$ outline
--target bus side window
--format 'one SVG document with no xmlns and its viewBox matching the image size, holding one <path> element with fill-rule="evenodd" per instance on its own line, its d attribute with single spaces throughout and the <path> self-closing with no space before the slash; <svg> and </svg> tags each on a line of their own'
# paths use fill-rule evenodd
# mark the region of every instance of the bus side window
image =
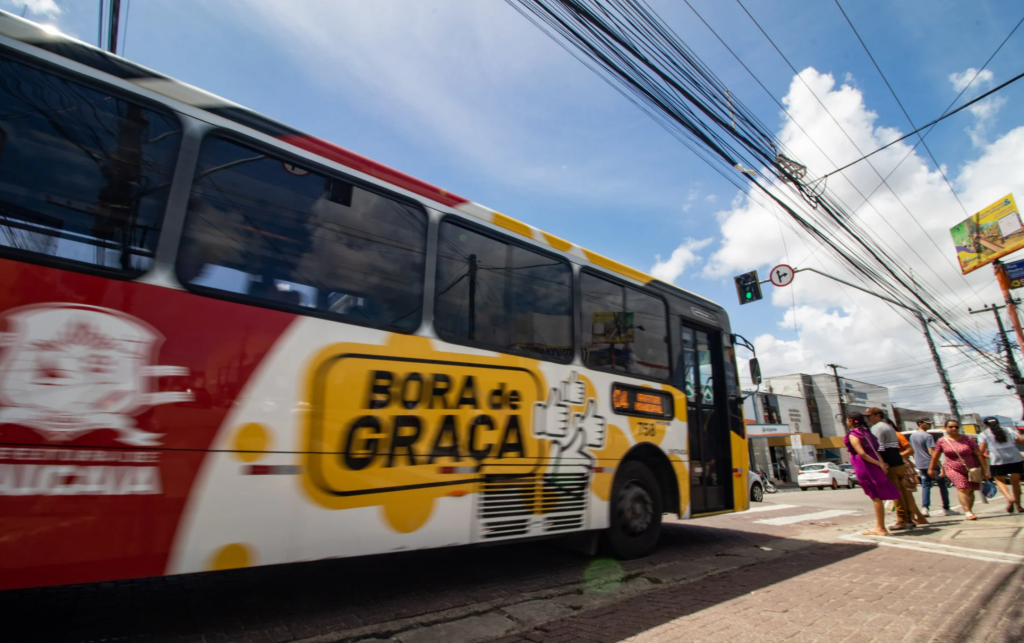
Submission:
<svg viewBox="0 0 1024 643">
<path fill-rule="evenodd" d="M 660 298 L 585 272 L 580 277 L 582 302 L 581 321 L 584 343 L 584 362 L 591 368 L 624 372 L 660 380 L 668 380 L 670 374 L 666 305 Z"/>
<path fill-rule="evenodd" d="M 435 328 L 441 339 L 499 350 L 528 354 L 544 359 L 561 362 L 570 362 L 574 351 L 572 319 L 572 267 L 567 261 L 507 242 L 446 219 L 439 229 L 437 274 L 435 289 Z"/>
<path fill-rule="evenodd" d="M 181 126 L 177 118 L 88 86 L 0 56 L 0 138 L 4 139 L 0 167 L 0 251 L 10 255 L 135 276 L 152 267 L 172 174 L 181 142 Z"/>
<path fill-rule="evenodd" d="M 348 321 L 407 332 L 415 331 L 421 320 L 427 220 L 422 208 L 387 196 L 342 178 L 322 175 L 242 144 L 212 136 L 203 142 L 177 263 L 178 278 L 190 289 L 214 295 L 219 293 L 301 312 L 307 309 Z"/>
</svg>

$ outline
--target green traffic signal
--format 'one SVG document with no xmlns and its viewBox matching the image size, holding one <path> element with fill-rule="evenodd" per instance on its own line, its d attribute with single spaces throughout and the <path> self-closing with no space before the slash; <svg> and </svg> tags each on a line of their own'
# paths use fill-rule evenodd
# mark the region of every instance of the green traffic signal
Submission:
<svg viewBox="0 0 1024 643">
<path fill-rule="evenodd" d="M 738 276 L 734 278 L 739 298 L 739 303 L 742 305 L 762 299 L 762 295 L 759 281 L 756 270 Z"/>
</svg>

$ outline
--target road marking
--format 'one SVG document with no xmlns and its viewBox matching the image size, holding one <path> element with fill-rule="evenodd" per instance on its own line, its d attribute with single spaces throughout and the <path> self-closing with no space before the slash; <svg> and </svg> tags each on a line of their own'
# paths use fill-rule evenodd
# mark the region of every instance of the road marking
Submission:
<svg viewBox="0 0 1024 643">
<path fill-rule="evenodd" d="M 796 507 L 798 505 L 779 504 L 775 505 L 765 505 L 749 509 L 748 509 L 746 513 L 750 513 L 761 512 L 785 509 Z"/>
<path fill-rule="evenodd" d="M 1013 554 L 931 543 L 909 543 L 898 538 L 879 536 L 864 537 L 858 534 L 841 536 L 841 539 L 855 542 L 868 543 L 884 546 L 917 551 L 932 554 L 937 554 L 971 559 L 989 562 L 993 562 L 1016 565 L 1024 565 L 1024 556 Z M 1012 557 L 1016 560 L 1009 560 L 998 556 Z"/>
<path fill-rule="evenodd" d="M 854 510 L 826 510 L 807 514 L 803 514 L 792 516 L 768 519 L 754 521 L 755 523 L 771 525 L 785 525 L 808 521 L 820 520 L 839 516 L 860 513 Z"/>
</svg>

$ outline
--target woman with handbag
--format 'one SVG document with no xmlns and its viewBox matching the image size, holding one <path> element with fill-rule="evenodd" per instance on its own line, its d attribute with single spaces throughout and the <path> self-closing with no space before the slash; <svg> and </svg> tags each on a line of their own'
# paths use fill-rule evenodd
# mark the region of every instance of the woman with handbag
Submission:
<svg viewBox="0 0 1024 643">
<path fill-rule="evenodd" d="M 882 459 L 878 452 L 878 442 L 869 429 L 864 416 L 860 413 L 851 413 L 847 421 L 850 431 L 843 440 L 850 455 L 850 459 L 856 473 L 859 485 L 867 496 L 873 500 L 877 528 L 861 532 L 865 535 L 890 535 L 884 524 L 885 510 L 884 500 L 895 500 L 901 497 L 901 491 L 885 476 L 888 466 Z"/>
<path fill-rule="evenodd" d="M 980 489 L 980 484 L 987 475 L 984 470 L 984 461 L 976 441 L 972 437 L 960 434 L 960 426 L 957 421 L 949 420 L 945 427 L 945 436 L 937 441 L 929 467 L 929 475 L 934 477 L 940 455 L 945 455 L 945 465 L 944 470 L 947 478 L 957 489 L 967 520 L 977 520 L 977 516 L 973 514 L 974 492 Z"/>
<path fill-rule="evenodd" d="M 982 421 L 987 427 L 979 437 L 982 455 L 988 460 L 990 472 L 999 490 L 1007 500 L 1006 513 L 1013 513 L 1014 509 L 1019 512 L 1024 512 L 1021 507 L 1021 476 L 1024 472 L 1024 459 L 1017 445 L 1024 445 L 1024 440 L 1016 430 L 1012 436 L 1008 430 L 1001 427 L 997 417 L 987 417 Z M 1010 484 L 1005 480 L 1009 476 Z"/>
</svg>

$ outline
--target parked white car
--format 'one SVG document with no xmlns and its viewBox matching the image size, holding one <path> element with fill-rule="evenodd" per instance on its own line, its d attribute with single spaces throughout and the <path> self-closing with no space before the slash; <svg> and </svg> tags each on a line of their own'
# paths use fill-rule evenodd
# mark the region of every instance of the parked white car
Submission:
<svg viewBox="0 0 1024 643">
<path fill-rule="evenodd" d="M 838 489 L 841 485 L 853 489 L 853 483 L 849 475 L 832 462 L 808 464 L 801 466 L 798 478 L 798 483 L 802 491 L 815 486 L 820 489 L 827 487 Z"/>
<path fill-rule="evenodd" d="M 748 479 L 749 497 L 752 502 L 762 502 L 764 496 L 765 490 L 760 477 L 752 471 L 748 469 Z"/>
</svg>

